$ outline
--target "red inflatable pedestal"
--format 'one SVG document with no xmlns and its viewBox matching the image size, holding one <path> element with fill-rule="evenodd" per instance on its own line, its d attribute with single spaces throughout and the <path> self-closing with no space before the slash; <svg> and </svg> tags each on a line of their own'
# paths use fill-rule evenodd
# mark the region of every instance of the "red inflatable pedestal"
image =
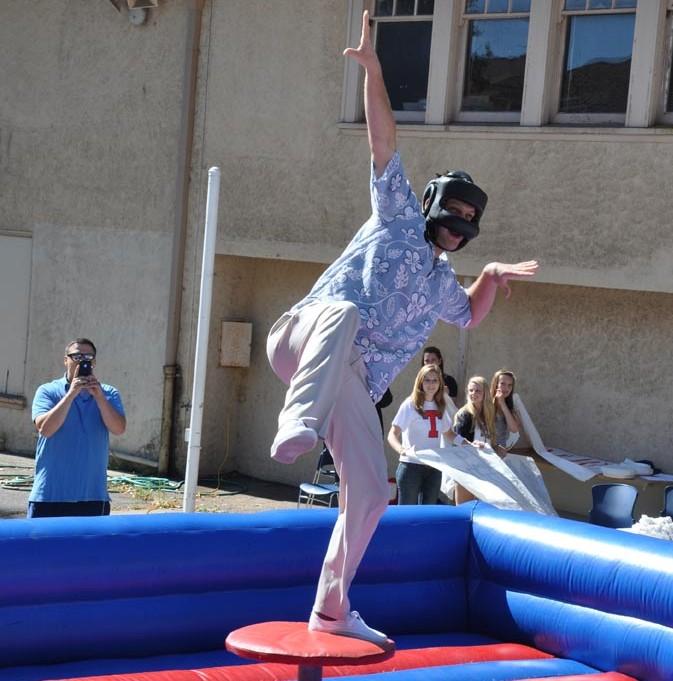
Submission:
<svg viewBox="0 0 673 681">
<path fill-rule="evenodd" d="M 307 622 L 268 622 L 248 626 L 235 630 L 228 635 L 225 643 L 227 650 L 245 658 L 268 662 L 277 662 L 298 665 L 297 681 L 320 681 L 322 677 L 322 665 L 354 665 L 376 663 L 388 659 L 394 655 L 394 642 L 388 639 L 389 646 L 386 650 L 371 642 L 326 633 L 309 631 Z"/>
</svg>

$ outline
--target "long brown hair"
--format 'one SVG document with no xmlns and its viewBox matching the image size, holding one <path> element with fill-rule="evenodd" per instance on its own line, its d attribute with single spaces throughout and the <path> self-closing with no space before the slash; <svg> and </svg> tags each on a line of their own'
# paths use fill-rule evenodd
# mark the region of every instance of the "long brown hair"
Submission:
<svg viewBox="0 0 673 681">
<path fill-rule="evenodd" d="M 516 383 L 516 379 L 515 375 L 512 371 L 505 369 L 499 369 L 494 375 L 491 382 L 490 393 L 496 412 L 498 408 L 495 399 L 498 384 L 500 377 L 504 375 L 510 377 L 512 380 L 512 390 L 509 396 L 504 400 L 510 410 L 513 410 L 513 395 L 515 391 Z"/>
<path fill-rule="evenodd" d="M 417 412 L 422 415 L 425 401 L 425 393 L 423 389 L 423 380 L 431 373 L 435 373 L 439 381 L 438 388 L 433 398 L 434 401 L 437 406 L 439 411 L 443 414 L 446 408 L 444 382 L 442 372 L 439 366 L 432 364 L 422 366 L 416 376 L 412 393 L 410 397 Z"/>
</svg>

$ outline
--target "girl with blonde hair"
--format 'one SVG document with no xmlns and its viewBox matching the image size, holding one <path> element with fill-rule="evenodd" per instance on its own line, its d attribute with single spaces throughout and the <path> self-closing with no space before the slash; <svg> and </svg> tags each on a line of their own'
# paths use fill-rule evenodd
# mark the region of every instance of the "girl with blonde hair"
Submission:
<svg viewBox="0 0 673 681">
<path fill-rule="evenodd" d="M 482 448 L 487 445 L 495 446 L 495 409 L 489 391 L 489 386 L 485 378 L 480 376 L 473 376 L 468 381 L 466 391 L 467 403 L 455 414 L 453 428 L 454 432 L 466 440 L 471 441 L 473 445 Z M 455 494 L 455 501 L 456 505 L 476 498 L 460 485 L 456 483 Z"/>
</svg>

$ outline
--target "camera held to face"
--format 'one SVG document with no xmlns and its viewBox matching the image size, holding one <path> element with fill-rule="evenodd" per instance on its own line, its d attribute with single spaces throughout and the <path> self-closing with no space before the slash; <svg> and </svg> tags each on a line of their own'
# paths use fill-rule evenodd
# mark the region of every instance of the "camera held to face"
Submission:
<svg viewBox="0 0 673 681">
<path fill-rule="evenodd" d="M 89 377 L 92 373 L 92 364 L 91 360 L 83 359 L 78 362 L 78 377 Z"/>
</svg>

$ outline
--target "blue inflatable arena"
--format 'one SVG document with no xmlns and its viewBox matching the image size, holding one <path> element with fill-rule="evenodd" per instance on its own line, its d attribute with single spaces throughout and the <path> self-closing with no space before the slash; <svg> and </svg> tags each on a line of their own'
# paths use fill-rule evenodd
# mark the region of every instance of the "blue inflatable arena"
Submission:
<svg viewBox="0 0 673 681">
<path fill-rule="evenodd" d="M 392 659 L 357 668 L 324 667 L 324 676 L 373 681 L 497 681 L 546 678 L 570 681 L 671 681 L 673 677 L 673 549 L 668 542 L 581 523 L 520 512 L 502 512 L 480 502 L 455 508 L 440 506 L 390 507 L 382 520 L 351 589 L 352 602 L 370 624 L 394 637 L 398 650 Z M 240 515 L 212 514 L 178 514 L 6 521 L 0 525 L 2 596 L 0 607 L 0 681 L 95 678 L 122 681 L 274 681 L 296 678 L 296 667 L 278 663 L 249 663 L 225 651 L 224 640 L 231 630 L 266 620 L 305 621 L 311 608 L 316 582 L 335 516 L 335 510 L 303 510 Z"/>
</svg>

